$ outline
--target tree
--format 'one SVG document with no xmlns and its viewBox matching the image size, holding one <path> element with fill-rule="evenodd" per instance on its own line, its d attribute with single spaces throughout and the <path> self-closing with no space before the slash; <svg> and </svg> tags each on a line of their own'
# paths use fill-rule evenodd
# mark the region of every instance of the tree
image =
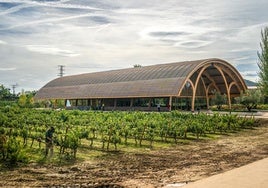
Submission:
<svg viewBox="0 0 268 188">
<path fill-rule="evenodd" d="M 132 66 L 135 68 L 141 68 L 143 66 L 139 64 L 136 64 Z"/>
<path fill-rule="evenodd" d="M 9 88 L 7 88 L 3 85 L 0 85 L 0 99 L 7 100 L 7 99 L 11 99 L 12 97 L 12 95 Z"/>
<path fill-rule="evenodd" d="M 20 107 L 25 107 L 27 103 L 27 97 L 23 92 L 19 97 L 18 103 Z"/>
<path fill-rule="evenodd" d="M 34 103 L 34 101 L 33 97 L 34 97 L 32 93 L 28 93 L 30 94 L 26 94 L 26 103 L 27 107 L 33 107 Z"/>
<path fill-rule="evenodd" d="M 265 102 L 267 102 L 268 96 L 268 27 L 265 28 L 265 29 L 261 31 L 261 43 L 260 41 L 261 52 L 257 52 L 258 58 L 259 58 L 258 65 L 259 69 L 260 69 L 258 74 L 260 79 L 258 85 L 259 83 L 259 86 L 265 99 Z"/>
<path fill-rule="evenodd" d="M 257 105 L 261 103 L 263 99 L 261 91 L 256 89 L 257 90 L 246 90 L 246 92 L 245 93 L 241 93 L 240 97 L 238 97 L 237 96 L 236 101 L 239 103 L 243 105 L 247 108 L 248 111 L 250 111 L 255 108 L 257 108 Z"/>
<path fill-rule="evenodd" d="M 36 106 L 38 107 L 42 105 L 40 104 L 35 103 L 34 98 L 34 97 L 36 93 L 36 91 L 25 91 L 23 89 L 21 93 L 19 93 L 18 105 L 21 107 L 28 107 L 30 108 Z"/>
<path fill-rule="evenodd" d="M 227 100 L 226 94 L 222 95 L 220 92 L 216 91 L 212 93 L 215 95 L 212 97 L 212 103 L 217 106 L 217 109 L 220 110 L 223 104 L 226 104 Z"/>
</svg>

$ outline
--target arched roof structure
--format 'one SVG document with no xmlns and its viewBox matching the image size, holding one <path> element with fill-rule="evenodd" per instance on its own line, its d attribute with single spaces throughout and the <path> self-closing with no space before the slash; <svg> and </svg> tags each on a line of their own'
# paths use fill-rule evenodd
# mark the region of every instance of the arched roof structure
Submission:
<svg viewBox="0 0 268 188">
<path fill-rule="evenodd" d="M 53 80 L 48 83 L 37 92 L 35 99 L 76 99 L 125 98 L 135 98 L 158 97 L 179 97 L 185 95 L 185 88 L 191 88 L 191 95 L 194 99 L 200 95 L 208 97 L 215 90 L 227 95 L 229 104 L 231 96 L 236 96 L 247 89 L 245 82 L 237 70 L 230 64 L 223 60 L 214 58 L 210 59 L 163 64 L 141 67 L 107 71 L 94 73 L 90 73 L 61 77 Z M 192 100 L 192 106 L 194 106 L 194 100 Z M 202 92 L 198 92 L 201 88 Z"/>
</svg>

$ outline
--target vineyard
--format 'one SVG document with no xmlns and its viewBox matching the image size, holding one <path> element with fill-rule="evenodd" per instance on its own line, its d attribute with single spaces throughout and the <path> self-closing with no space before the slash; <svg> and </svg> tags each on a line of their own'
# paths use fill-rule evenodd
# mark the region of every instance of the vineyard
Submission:
<svg viewBox="0 0 268 188">
<path fill-rule="evenodd" d="M 33 148 L 40 156 L 44 156 L 44 139 L 46 130 L 51 126 L 55 127 L 55 145 L 58 147 L 57 151 L 59 158 L 67 157 L 75 159 L 80 148 L 92 150 L 102 150 L 100 151 L 118 150 L 118 146 L 131 147 L 139 148 L 140 147 L 153 148 L 154 144 L 165 143 L 177 144 L 185 140 L 193 139 L 196 140 L 207 138 L 208 135 L 223 134 L 230 132 L 238 131 L 243 128 L 252 127 L 254 123 L 254 118 L 239 117 L 231 114 L 225 115 L 221 115 L 216 113 L 209 115 L 202 113 L 199 114 L 185 113 L 174 111 L 166 113 L 146 112 L 108 112 L 86 111 L 61 111 L 43 110 L 27 109 L 6 107 L 0 109 L 0 118 L 1 154 L 2 152 L 1 161 L 13 163 L 20 162 L 26 162 L 33 159 L 25 154 L 26 149 Z"/>
</svg>

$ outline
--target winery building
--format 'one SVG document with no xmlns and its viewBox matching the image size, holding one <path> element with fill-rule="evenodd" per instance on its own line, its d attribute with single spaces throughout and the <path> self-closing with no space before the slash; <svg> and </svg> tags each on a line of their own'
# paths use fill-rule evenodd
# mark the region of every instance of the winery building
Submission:
<svg viewBox="0 0 268 188">
<path fill-rule="evenodd" d="M 220 59 L 209 59 L 162 64 L 116 70 L 60 77 L 49 82 L 36 93 L 35 100 L 64 99 L 68 108 L 89 109 L 98 109 L 103 108 L 106 110 L 133 110 L 156 111 L 160 104 L 161 111 L 175 110 L 178 109 L 195 111 L 198 108 L 209 108 L 211 99 L 216 91 L 227 96 L 227 104 L 230 108 L 234 97 L 240 96 L 241 91 L 245 91 L 247 87 L 243 79 L 237 70 L 229 63 Z"/>
</svg>

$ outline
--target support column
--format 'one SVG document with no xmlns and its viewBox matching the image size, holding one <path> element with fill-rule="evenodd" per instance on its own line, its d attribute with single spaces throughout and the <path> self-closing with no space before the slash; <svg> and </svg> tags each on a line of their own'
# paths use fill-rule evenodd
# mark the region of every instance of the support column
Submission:
<svg viewBox="0 0 268 188">
<path fill-rule="evenodd" d="M 231 100 L 229 88 L 226 78 L 223 71 L 222 70 L 219 66 L 215 66 L 222 76 L 225 84 L 227 94 L 228 102 L 229 109 L 231 109 Z"/>
<path fill-rule="evenodd" d="M 114 109 L 116 109 L 117 103 L 117 99 L 114 99 Z"/>
<path fill-rule="evenodd" d="M 207 108 L 209 111 L 209 98 L 210 100 L 208 93 L 209 95 L 209 90 L 211 86 L 215 86 L 213 87 L 217 88 L 218 92 L 220 90 L 216 87 L 215 82 L 211 82 L 207 87 L 206 92 L 206 98 Z"/>
<path fill-rule="evenodd" d="M 194 107 L 195 103 L 194 105 L 195 101 L 195 87 L 192 81 L 190 79 L 186 81 L 189 82 L 193 92 L 192 96 L 191 107 L 191 111 L 194 111 Z M 186 97 L 188 101 L 189 98 L 189 94 L 188 96 L 189 93 L 188 92 Z M 189 91 L 189 88 L 188 89 Z"/>
<path fill-rule="evenodd" d="M 172 96 L 169 97 L 168 111 L 171 111 L 172 107 Z"/>
<path fill-rule="evenodd" d="M 198 84 L 199 81 L 201 76 L 206 69 L 207 68 L 212 65 L 209 65 L 211 64 L 204 66 L 200 71 L 198 75 L 194 85 L 193 88 L 192 104 L 191 111 L 193 112 L 195 108 L 195 100 L 196 92 Z"/>
<path fill-rule="evenodd" d="M 208 96 L 210 85 L 209 85 L 206 90 L 205 93 L 206 91 L 206 100 L 207 110 L 209 110 L 209 96 Z"/>
<path fill-rule="evenodd" d="M 207 68 L 212 65 L 207 65 L 203 67 L 200 71 L 196 79 L 193 90 L 192 106 L 192 111 L 194 111 L 195 100 L 196 92 L 198 84 L 199 81 L 201 76 L 206 69 Z"/>
<path fill-rule="evenodd" d="M 232 86 L 236 85 L 238 88 L 239 88 L 236 84 L 236 82 L 231 82 L 228 87 L 228 93 L 230 98 L 230 102 L 229 106 L 230 104 L 229 108 L 231 111 L 231 90 Z"/>
<path fill-rule="evenodd" d="M 134 100 L 135 99 L 131 98 L 130 102 L 130 106 L 132 109 L 134 101 Z"/>
<path fill-rule="evenodd" d="M 209 103 L 208 94 L 209 90 L 208 90 L 210 85 L 209 85 L 206 87 L 205 83 L 203 78 L 201 76 L 201 80 L 203 84 L 205 93 L 206 101 L 207 108 L 208 110 Z"/>
</svg>

